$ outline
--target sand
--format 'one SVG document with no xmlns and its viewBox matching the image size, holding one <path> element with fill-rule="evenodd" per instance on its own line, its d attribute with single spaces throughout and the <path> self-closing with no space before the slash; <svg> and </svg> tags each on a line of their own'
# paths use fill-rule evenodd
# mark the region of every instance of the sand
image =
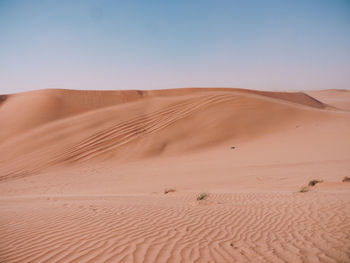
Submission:
<svg viewBox="0 0 350 263">
<path fill-rule="evenodd" d="M 289 93 L 285 92 L 266 92 L 237 89 L 208 88 L 204 89 L 183 89 L 152 91 L 98 91 L 42 90 L 0 96 L 0 262 L 350 262 L 350 183 L 342 182 L 343 177 L 350 175 L 350 91 L 331 90 Z M 298 191 L 313 178 L 324 181 L 302 193 Z M 199 193 L 208 193 L 204 200 L 197 201 Z"/>
</svg>

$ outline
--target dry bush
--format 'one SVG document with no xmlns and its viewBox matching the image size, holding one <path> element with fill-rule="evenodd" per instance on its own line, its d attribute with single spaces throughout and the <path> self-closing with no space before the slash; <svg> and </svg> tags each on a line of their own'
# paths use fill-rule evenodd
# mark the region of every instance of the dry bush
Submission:
<svg viewBox="0 0 350 263">
<path fill-rule="evenodd" d="M 299 192 L 304 193 L 309 191 L 309 188 L 306 186 L 304 186 L 300 188 Z"/>
<path fill-rule="evenodd" d="M 345 176 L 342 181 L 343 182 L 350 182 L 350 177 L 346 176 Z"/>
<path fill-rule="evenodd" d="M 316 179 L 309 181 L 308 186 L 312 187 L 319 183 L 320 183 L 324 182 L 321 180 Z"/>
<path fill-rule="evenodd" d="M 172 192 L 176 192 L 176 189 L 170 188 L 169 189 L 165 189 L 164 192 L 164 194 L 167 194 Z"/>
<path fill-rule="evenodd" d="M 197 197 L 197 199 L 198 201 L 203 200 L 209 195 L 206 193 L 200 193 Z"/>
</svg>

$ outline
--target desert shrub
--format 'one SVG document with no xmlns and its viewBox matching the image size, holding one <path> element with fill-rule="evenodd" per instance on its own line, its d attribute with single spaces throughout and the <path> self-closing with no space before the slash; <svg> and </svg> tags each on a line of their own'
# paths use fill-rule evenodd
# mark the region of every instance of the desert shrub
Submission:
<svg viewBox="0 0 350 263">
<path fill-rule="evenodd" d="M 324 182 L 321 180 L 316 179 L 309 181 L 308 186 L 312 187 L 319 183 L 320 183 Z"/>
<path fill-rule="evenodd" d="M 172 192 L 176 192 L 176 189 L 170 188 L 164 190 L 164 194 L 167 194 Z"/>
<path fill-rule="evenodd" d="M 197 199 L 198 201 L 203 200 L 209 195 L 206 193 L 200 193 L 197 197 Z"/>
<path fill-rule="evenodd" d="M 345 176 L 342 181 L 343 182 L 350 182 L 350 177 L 346 176 Z"/>
<path fill-rule="evenodd" d="M 304 193 L 309 191 L 309 188 L 306 186 L 304 186 L 300 188 L 299 192 Z"/>
</svg>

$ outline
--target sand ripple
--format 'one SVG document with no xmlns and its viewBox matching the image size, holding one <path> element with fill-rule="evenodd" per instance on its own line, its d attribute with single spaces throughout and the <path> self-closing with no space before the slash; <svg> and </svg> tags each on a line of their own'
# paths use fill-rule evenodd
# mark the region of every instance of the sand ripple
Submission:
<svg viewBox="0 0 350 263">
<path fill-rule="evenodd" d="M 1 262 L 349 262 L 350 206 L 348 193 L 314 193 L 304 194 L 264 193 L 210 194 L 207 201 L 197 202 L 194 194 L 182 194 L 176 193 L 171 195 L 125 196 L 72 197 L 34 197 L 26 199 L 15 198 L 1 201 L 2 212 L 1 225 L 0 258 Z"/>
</svg>

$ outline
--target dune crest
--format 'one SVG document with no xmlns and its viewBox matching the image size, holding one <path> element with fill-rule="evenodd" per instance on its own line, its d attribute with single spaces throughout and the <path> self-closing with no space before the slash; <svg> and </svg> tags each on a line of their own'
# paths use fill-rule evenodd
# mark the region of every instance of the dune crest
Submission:
<svg viewBox="0 0 350 263">
<path fill-rule="evenodd" d="M 301 92 L 293 93 L 257 91 L 251 90 L 220 88 L 186 88 L 184 89 L 145 91 L 138 90 L 122 91 L 92 91 L 70 90 L 62 90 L 56 89 L 40 90 L 9 95 L 1 95 L 0 102 L 3 105 L 0 109 L 0 121 L 7 128 L 0 131 L 0 139 L 5 139 L 16 134 L 21 133 L 50 122 L 111 106 L 115 106 L 148 98 L 186 96 L 193 95 L 222 93 L 222 92 L 234 94 L 241 93 L 262 96 L 318 108 L 325 108 L 324 104 L 308 95 Z"/>
</svg>

